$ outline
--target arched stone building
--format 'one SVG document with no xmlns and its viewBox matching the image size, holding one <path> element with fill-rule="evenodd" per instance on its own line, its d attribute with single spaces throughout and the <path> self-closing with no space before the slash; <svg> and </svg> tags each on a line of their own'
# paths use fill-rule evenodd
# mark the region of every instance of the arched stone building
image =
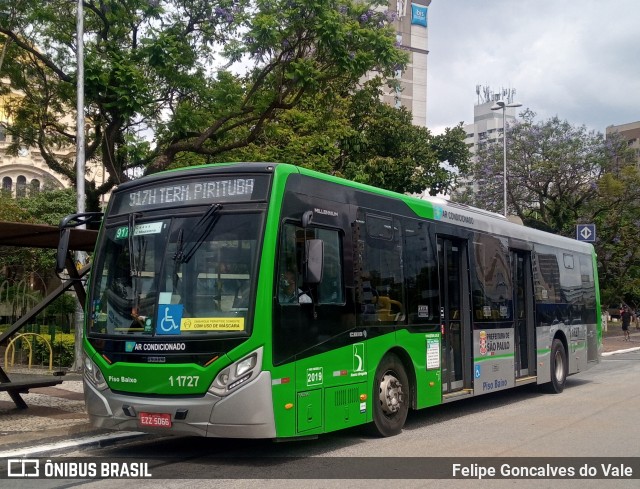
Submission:
<svg viewBox="0 0 640 489">
<path fill-rule="evenodd" d="M 7 149 L 12 143 L 12 136 L 6 131 L 6 125 L 10 123 L 8 117 L 3 109 L 9 97 L 20 97 L 17 93 L 0 96 L 0 183 L 2 191 L 11 193 L 11 195 L 18 198 L 28 196 L 33 191 L 39 191 L 46 188 L 53 189 L 67 188 L 75 184 L 65 176 L 51 170 L 47 165 L 39 150 L 32 147 L 21 147 L 16 155 L 7 155 Z M 93 180 L 99 185 L 105 180 L 104 167 L 94 162 L 86 162 L 87 180 Z M 75 161 L 75 147 L 59 149 L 58 156 L 67 157 Z"/>
</svg>

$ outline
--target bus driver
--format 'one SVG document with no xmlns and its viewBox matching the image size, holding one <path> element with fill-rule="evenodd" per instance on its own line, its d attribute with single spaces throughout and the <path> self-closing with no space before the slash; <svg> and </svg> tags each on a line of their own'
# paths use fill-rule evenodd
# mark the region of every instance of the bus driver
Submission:
<svg viewBox="0 0 640 489">
<path fill-rule="evenodd" d="M 301 303 L 312 303 L 311 297 L 299 288 L 296 287 L 296 281 L 295 274 L 290 271 L 285 271 L 281 277 L 279 299 L 280 303 L 286 304 Z"/>
</svg>

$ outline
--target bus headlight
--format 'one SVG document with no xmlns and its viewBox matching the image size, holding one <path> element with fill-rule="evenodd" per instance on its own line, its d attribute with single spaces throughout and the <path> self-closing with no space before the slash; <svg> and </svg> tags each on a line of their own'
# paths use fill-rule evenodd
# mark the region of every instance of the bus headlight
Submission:
<svg viewBox="0 0 640 489">
<path fill-rule="evenodd" d="M 238 362 L 236 366 L 236 376 L 239 377 L 243 375 L 255 367 L 257 355 L 255 353 Z"/>
<path fill-rule="evenodd" d="M 88 382 L 90 382 L 95 388 L 99 390 L 103 390 L 107 388 L 107 384 L 105 379 L 102 373 L 95 363 L 87 356 L 85 354 L 84 359 L 84 375 Z"/>
<path fill-rule="evenodd" d="M 209 388 L 210 393 L 220 396 L 225 396 L 241 385 L 251 380 L 260 373 L 260 368 L 256 366 L 261 364 L 261 349 L 232 364 L 221 371 L 216 377 Z"/>
</svg>

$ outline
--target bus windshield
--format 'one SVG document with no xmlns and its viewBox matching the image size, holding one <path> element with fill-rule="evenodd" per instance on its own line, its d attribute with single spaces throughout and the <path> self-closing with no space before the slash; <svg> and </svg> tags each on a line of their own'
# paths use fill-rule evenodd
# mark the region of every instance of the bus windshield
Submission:
<svg viewBox="0 0 640 489">
<path fill-rule="evenodd" d="M 106 223 L 101 254 L 96 257 L 88 332 L 89 336 L 104 335 L 139 335 L 148 336 L 173 335 L 202 337 L 248 333 L 253 291 L 257 269 L 258 245 L 262 220 L 262 213 L 225 213 L 221 205 L 213 205 L 198 215 L 186 217 L 156 218 L 139 213 L 131 214 L 128 221 L 113 225 Z"/>
</svg>

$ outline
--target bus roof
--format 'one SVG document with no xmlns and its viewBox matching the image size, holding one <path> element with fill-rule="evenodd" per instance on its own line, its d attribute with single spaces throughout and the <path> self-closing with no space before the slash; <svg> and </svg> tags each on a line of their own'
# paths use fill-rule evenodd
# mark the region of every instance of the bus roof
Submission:
<svg viewBox="0 0 640 489">
<path fill-rule="evenodd" d="M 225 162 L 164 171 L 143 178 L 145 183 L 177 176 L 177 172 L 191 175 L 208 174 L 212 168 L 233 172 L 262 173 L 275 173 L 285 176 L 294 173 L 342 185 L 373 194 L 401 200 L 420 217 L 455 224 L 463 227 L 505 236 L 525 242 L 531 241 L 553 245 L 589 254 L 593 253 L 593 245 L 556 234 L 543 231 L 512 222 L 500 214 L 436 197 L 421 198 L 395 192 L 356 182 L 286 163 L 264 162 Z M 141 183 L 142 178 L 119 185 L 117 192 Z"/>
</svg>

